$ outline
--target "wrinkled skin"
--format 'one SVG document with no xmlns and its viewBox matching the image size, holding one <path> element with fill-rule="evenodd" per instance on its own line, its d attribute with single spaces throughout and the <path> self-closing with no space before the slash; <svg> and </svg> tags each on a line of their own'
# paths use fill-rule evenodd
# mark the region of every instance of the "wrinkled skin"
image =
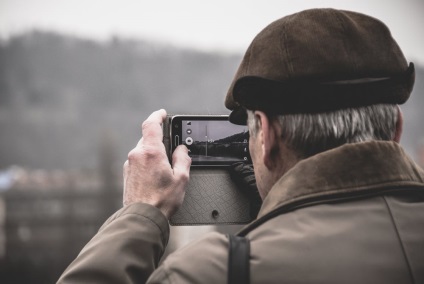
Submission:
<svg viewBox="0 0 424 284">
<path fill-rule="evenodd" d="M 146 203 L 154 206 L 161 210 L 164 215 L 169 219 L 177 210 L 181 205 L 183 201 L 185 193 L 185 187 L 189 179 L 189 173 L 191 162 L 187 148 L 182 145 L 176 148 L 172 156 L 172 166 L 168 161 L 165 148 L 162 142 L 163 138 L 163 134 L 161 125 L 166 117 L 166 111 L 162 109 L 154 112 L 143 122 L 142 127 L 143 136 L 134 149 L 129 152 L 128 159 L 125 163 L 123 172 L 124 178 L 124 182 L 123 205 L 127 206 L 134 203 Z"/>
</svg>

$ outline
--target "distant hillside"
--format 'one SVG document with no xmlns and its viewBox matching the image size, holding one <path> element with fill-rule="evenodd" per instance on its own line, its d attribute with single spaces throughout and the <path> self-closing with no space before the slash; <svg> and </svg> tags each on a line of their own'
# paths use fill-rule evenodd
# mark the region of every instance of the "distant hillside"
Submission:
<svg viewBox="0 0 424 284">
<path fill-rule="evenodd" d="M 48 168 L 65 168 L 96 167 L 99 149 L 102 144 L 107 144 L 115 153 L 118 163 L 123 163 L 129 150 L 139 141 L 141 122 L 153 111 L 160 108 L 165 108 L 171 113 L 228 113 L 223 104 L 225 94 L 242 56 L 205 53 L 146 42 L 125 40 L 116 38 L 104 43 L 44 32 L 33 32 L 13 38 L 0 44 L 0 168 L 15 164 L 33 167 Z"/>
<path fill-rule="evenodd" d="M 230 55 L 206 53 L 142 41 L 126 40 L 115 38 L 105 43 L 56 34 L 36 31 L 15 37 L 0 43 L 0 169 L 15 164 L 35 168 L 55 169 L 96 168 L 101 160 L 114 160 L 118 171 L 126 159 L 127 152 L 134 147 L 141 135 L 140 124 L 153 110 L 164 108 L 173 113 L 229 113 L 222 105 L 226 92 L 243 54 Z M 410 153 L 414 153 L 414 147 L 424 136 L 424 88 L 423 83 L 424 69 L 417 65 L 416 85 L 411 99 L 404 107 L 406 123 L 402 142 Z M 110 158 L 99 157 L 107 153 Z"/>
<path fill-rule="evenodd" d="M 405 104 L 401 106 L 404 116 L 404 122 L 403 135 L 401 140 L 401 144 L 406 148 L 410 155 L 417 155 L 417 148 L 419 144 L 424 145 L 424 67 L 415 65 L 416 71 L 416 75 L 414 88 L 410 98 Z"/>
</svg>

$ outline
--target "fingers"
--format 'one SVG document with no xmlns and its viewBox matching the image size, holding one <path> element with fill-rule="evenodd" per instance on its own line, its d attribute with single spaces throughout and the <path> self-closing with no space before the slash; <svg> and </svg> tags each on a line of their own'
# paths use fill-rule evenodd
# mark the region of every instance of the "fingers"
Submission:
<svg viewBox="0 0 424 284">
<path fill-rule="evenodd" d="M 142 127 L 143 138 L 144 142 L 149 144 L 162 143 L 163 137 L 163 133 L 162 126 L 161 126 L 165 119 L 167 114 L 165 110 L 161 109 L 152 113 L 147 119 L 143 122 Z"/>
<path fill-rule="evenodd" d="M 128 177 L 129 167 L 129 162 L 127 159 L 123 166 L 123 173 L 124 179 L 127 175 Z"/>
<path fill-rule="evenodd" d="M 188 154 L 188 150 L 186 146 L 182 145 L 179 145 L 175 150 L 172 156 L 172 165 L 174 173 L 174 177 L 184 182 L 188 182 L 191 163 L 191 159 Z"/>
</svg>

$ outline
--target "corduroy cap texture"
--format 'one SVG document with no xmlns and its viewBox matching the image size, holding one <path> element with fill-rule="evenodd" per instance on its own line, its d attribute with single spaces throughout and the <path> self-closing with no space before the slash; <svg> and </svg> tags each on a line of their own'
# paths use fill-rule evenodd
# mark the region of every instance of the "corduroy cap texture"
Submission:
<svg viewBox="0 0 424 284">
<path fill-rule="evenodd" d="M 355 12 L 331 9 L 311 9 L 287 16 L 272 23 L 264 29 L 256 36 L 247 50 L 227 94 L 225 101 L 226 107 L 231 110 L 230 121 L 239 124 L 246 124 L 246 109 L 262 110 L 271 114 L 314 113 L 383 103 L 394 104 L 402 104 L 408 99 L 414 84 L 415 73 L 413 64 L 407 62 L 401 50 L 384 23 L 372 17 Z"/>
</svg>

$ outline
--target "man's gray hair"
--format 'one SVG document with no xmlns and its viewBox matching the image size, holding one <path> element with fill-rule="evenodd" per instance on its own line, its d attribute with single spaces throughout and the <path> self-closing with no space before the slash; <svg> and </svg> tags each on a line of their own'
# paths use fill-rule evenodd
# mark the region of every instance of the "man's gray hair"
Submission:
<svg viewBox="0 0 424 284">
<path fill-rule="evenodd" d="M 282 130 L 282 138 L 288 147 L 294 150 L 300 158 L 305 158 L 324 151 L 343 145 L 343 144 L 376 140 L 383 140 L 388 141 L 394 138 L 398 116 L 398 109 L 396 105 L 381 104 L 363 107 L 346 109 L 323 113 L 311 114 L 293 114 L 272 116 L 270 119 L 277 120 Z M 254 116 L 252 111 L 248 109 L 248 123 L 250 135 L 256 135 L 258 127 L 258 121 Z"/>
</svg>

